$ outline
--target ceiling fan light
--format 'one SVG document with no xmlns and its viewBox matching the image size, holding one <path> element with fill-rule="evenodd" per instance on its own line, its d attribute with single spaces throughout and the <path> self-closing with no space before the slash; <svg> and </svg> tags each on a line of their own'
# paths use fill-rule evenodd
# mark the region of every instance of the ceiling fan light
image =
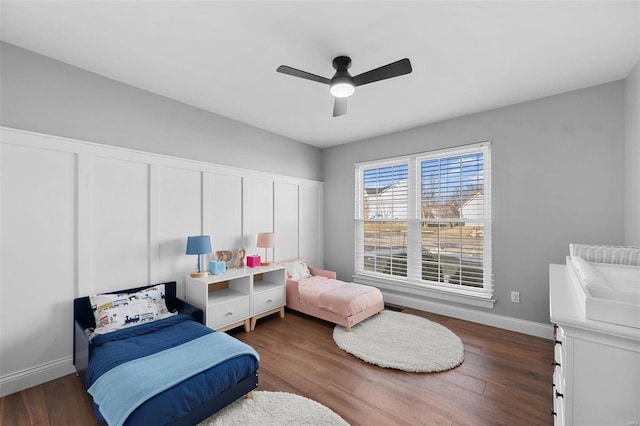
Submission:
<svg viewBox="0 0 640 426">
<path fill-rule="evenodd" d="M 341 81 L 333 81 L 330 86 L 330 93 L 335 97 L 339 98 L 343 98 L 351 96 L 355 92 L 355 88 L 351 82 L 347 80 L 348 81 Z"/>
</svg>

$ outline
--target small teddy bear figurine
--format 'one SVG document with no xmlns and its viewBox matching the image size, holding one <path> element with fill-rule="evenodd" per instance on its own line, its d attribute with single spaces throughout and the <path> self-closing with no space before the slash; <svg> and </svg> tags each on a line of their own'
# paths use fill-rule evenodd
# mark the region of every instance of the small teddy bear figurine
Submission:
<svg viewBox="0 0 640 426">
<path fill-rule="evenodd" d="M 243 248 L 237 250 L 236 261 L 236 267 L 239 268 L 243 268 L 245 265 L 244 260 L 246 253 L 245 249 L 241 249 Z"/>
<path fill-rule="evenodd" d="M 216 255 L 217 261 L 221 262 L 219 261 L 225 262 L 226 266 L 226 269 L 230 269 L 230 264 L 232 260 L 232 252 L 227 250 L 222 250 L 220 251 L 216 251 Z"/>
</svg>

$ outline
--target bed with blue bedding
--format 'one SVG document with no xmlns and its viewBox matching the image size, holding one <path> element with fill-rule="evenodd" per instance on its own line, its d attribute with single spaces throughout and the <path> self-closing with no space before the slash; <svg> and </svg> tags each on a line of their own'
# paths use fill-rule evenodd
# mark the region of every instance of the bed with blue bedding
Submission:
<svg viewBox="0 0 640 426">
<path fill-rule="evenodd" d="M 175 297 L 175 282 L 164 283 L 165 292 L 164 297 L 168 311 L 175 311 L 174 315 L 97 335 L 89 339 L 87 331 L 95 327 L 94 307 L 88 297 L 76 299 L 74 303 L 75 330 L 74 335 L 74 363 L 83 382 L 93 399 L 96 416 L 101 423 L 112 425 L 137 425 L 194 424 L 204 419 L 257 387 L 259 361 L 257 353 L 251 347 L 224 333 L 218 333 L 202 325 L 202 311 Z M 114 293 L 135 293 L 139 288 Z"/>
</svg>

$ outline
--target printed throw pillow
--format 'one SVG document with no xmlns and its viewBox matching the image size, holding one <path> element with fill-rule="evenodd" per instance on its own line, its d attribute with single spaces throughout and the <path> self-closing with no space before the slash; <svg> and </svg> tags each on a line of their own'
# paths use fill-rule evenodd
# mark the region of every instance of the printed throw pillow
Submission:
<svg viewBox="0 0 640 426">
<path fill-rule="evenodd" d="M 101 294 L 90 296 L 90 302 L 93 310 L 96 326 L 94 334 L 102 334 L 143 323 L 157 320 L 172 315 L 168 310 L 165 303 L 165 290 L 163 284 L 144 289 L 134 293 Z"/>
<path fill-rule="evenodd" d="M 285 264 L 287 276 L 287 280 L 299 280 L 310 277 L 311 275 L 307 265 L 304 260 L 296 261 Z"/>
</svg>

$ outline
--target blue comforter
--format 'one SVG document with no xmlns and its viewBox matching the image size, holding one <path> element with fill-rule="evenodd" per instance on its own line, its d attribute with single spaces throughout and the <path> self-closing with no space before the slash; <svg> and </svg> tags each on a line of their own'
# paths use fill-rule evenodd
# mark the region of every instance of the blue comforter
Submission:
<svg viewBox="0 0 640 426">
<path fill-rule="evenodd" d="M 199 338 L 213 331 L 192 320 L 189 315 L 179 315 L 162 320 L 98 336 L 93 339 L 90 350 L 90 363 L 87 375 L 87 386 L 91 386 L 104 374 L 115 367 L 136 359 L 148 356 Z M 253 356 L 245 355 L 230 359 L 185 380 L 148 400 L 132 412 L 125 423 L 126 425 L 145 424 L 163 425 L 187 414 L 193 409 L 257 371 L 259 361 Z M 96 405 L 96 415 L 101 422 L 106 421 Z"/>
</svg>

